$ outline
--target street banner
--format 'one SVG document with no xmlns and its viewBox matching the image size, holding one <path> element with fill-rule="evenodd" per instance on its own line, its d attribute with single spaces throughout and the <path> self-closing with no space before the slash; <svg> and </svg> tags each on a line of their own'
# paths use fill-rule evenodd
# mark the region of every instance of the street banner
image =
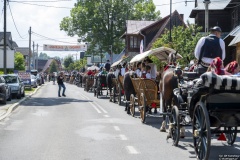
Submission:
<svg viewBox="0 0 240 160">
<path fill-rule="evenodd" d="M 20 78 L 23 82 L 25 86 L 31 86 L 31 73 L 30 72 L 20 71 L 15 72 L 17 71 L 14 72 L 17 73 Z"/>
<path fill-rule="evenodd" d="M 46 51 L 85 51 L 87 50 L 87 46 L 86 44 L 72 45 L 54 45 L 44 44 L 43 46 L 43 50 Z"/>
</svg>

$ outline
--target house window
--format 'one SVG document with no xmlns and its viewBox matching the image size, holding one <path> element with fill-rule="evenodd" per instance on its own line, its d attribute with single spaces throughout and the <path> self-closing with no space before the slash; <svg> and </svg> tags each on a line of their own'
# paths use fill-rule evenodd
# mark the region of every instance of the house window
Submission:
<svg viewBox="0 0 240 160">
<path fill-rule="evenodd" d="M 130 48 L 140 48 L 140 38 L 134 36 L 130 36 Z"/>
</svg>

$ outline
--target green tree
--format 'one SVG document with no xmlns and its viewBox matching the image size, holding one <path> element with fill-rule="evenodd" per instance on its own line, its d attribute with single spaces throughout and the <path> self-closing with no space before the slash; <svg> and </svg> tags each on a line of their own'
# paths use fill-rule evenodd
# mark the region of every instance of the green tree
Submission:
<svg viewBox="0 0 240 160">
<path fill-rule="evenodd" d="M 153 47 L 154 48 L 162 47 L 163 46 L 175 49 L 181 56 L 182 54 L 183 59 L 179 60 L 180 64 L 185 65 L 189 63 L 189 60 L 194 59 L 194 55 L 193 53 L 196 45 L 198 41 L 202 36 L 199 31 L 200 31 L 201 27 L 197 27 L 196 25 L 188 23 L 188 27 L 179 26 L 177 27 L 173 27 L 171 34 L 172 34 L 172 42 L 169 42 L 169 30 L 166 30 L 162 37 L 158 39 L 154 42 Z"/>
<path fill-rule="evenodd" d="M 38 57 L 38 59 L 49 59 L 50 57 L 45 53 L 43 53 L 41 52 Z"/>
<path fill-rule="evenodd" d="M 14 69 L 17 70 L 21 70 L 19 71 L 24 70 L 25 70 L 25 62 L 23 54 L 19 53 L 21 52 L 16 52 L 14 56 Z"/>
<path fill-rule="evenodd" d="M 63 62 L 65 70 L 66 69 L 69 69 L 67 68 L 71 65 L 69 64 L 73 64 L 73 60 L 72 56 L 68 56 L 64 58 L 64 62 Z"/>
<path fill-rule="evenodd" d="M 57 72 L 58 71 L 57 68 L 57 64 L 55 60 L 53 60 L 49 68 L 49 73 Z"/>
<path fill-rule="evenodd" d="M 71 16 L 63 18 L 60 24 L 60 30 L 66 31 L 69 36 L 78 35 L 83 42 L 89 42 L 87 54 L 92 53 L 97 46 L 104 52 L 109 52 L 110 48 L 109 46 L 112 45 L 113 53 L 118 53 L 122 50 L 124 45 L 122 41 L 119 37 L 125 32 L 127 19 L 140 20 L 155 20 L 160 18 L 160 12 L 155 10 L 156 8 L 152 0 L 139 0 L 134 3 L 134 0 L 98 0 L 100 1 L 93 0 L 89 0 L 85 1 L 79 0 L 71 11 Z"/>
</svg>

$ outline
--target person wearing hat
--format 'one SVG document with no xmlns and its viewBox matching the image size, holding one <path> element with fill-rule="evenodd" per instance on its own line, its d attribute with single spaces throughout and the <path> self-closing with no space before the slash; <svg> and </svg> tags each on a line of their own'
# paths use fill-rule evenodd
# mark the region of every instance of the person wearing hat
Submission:
<svg viewBox="0 0 240 160">
<path fill-rule="evenodd" d="M 218 26 L 216 26 L 210 29 L 210 35 L 205 37 L 202 37 L 198 42 L 195 48 L 194 54 L 195 56 L 198 60 L 198 73 L 199 75 L 207 71 L 208 68 L 212 62 L 214 58 L 219 57 L 223 60 L 225 59 L 225 54 L 226 56 L 225 49 L 225 43 L 221 38 L 222 29 Z"/>
</svg>

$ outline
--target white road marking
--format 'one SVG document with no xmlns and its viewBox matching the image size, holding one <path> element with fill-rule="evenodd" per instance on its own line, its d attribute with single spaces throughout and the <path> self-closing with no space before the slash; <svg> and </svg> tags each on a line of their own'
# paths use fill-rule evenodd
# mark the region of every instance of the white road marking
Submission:
<svg viewBox="0 0 240 160">
<path fill-rule="evenodd" d="M 85 100 L 87 99 L 83 96 L 81 95 L 80 95 L 81 98 Z"/>
<path fill-rule="evenodd" d="M 123 140 L 127 140 L 127 137 L 126 136 L 121 134 L 120 136 L 119 134 L 120 139 Z"/>
<path fill-rule="evenodd" d="M 84 97 L 88 100 L 90 100 L 90 98 L 82 94 L 79 94 Z"/>
<path fill-rule="evenodd" d="M 126 148 L 129 154 L 139 154 L 139 152 L 137 152 L 137 150 L 132 146 L 126 146 Z"/>
<path fill-rule="evenodd" d="M 114 128 L 116 131 L 120 131 L 120 128 L 118 126 L 114 126 Z"/>
<path fill-rule="evenodd" d="M 89 102 L 98 113 L 103 113 L 91 102 Z"/>
<path fill-rule="evenodd" d="M 102 108 L 102 106 L 101 106 L 95 102 L 94 103 L 105 113 L 109 113 L 107 111 Z"/>
<path fill-rule="evenodd" d="M 108 117 L 107 118 L 111 116 L 107 115 L 104 115 L 104 117 Z"/>
</svg>

